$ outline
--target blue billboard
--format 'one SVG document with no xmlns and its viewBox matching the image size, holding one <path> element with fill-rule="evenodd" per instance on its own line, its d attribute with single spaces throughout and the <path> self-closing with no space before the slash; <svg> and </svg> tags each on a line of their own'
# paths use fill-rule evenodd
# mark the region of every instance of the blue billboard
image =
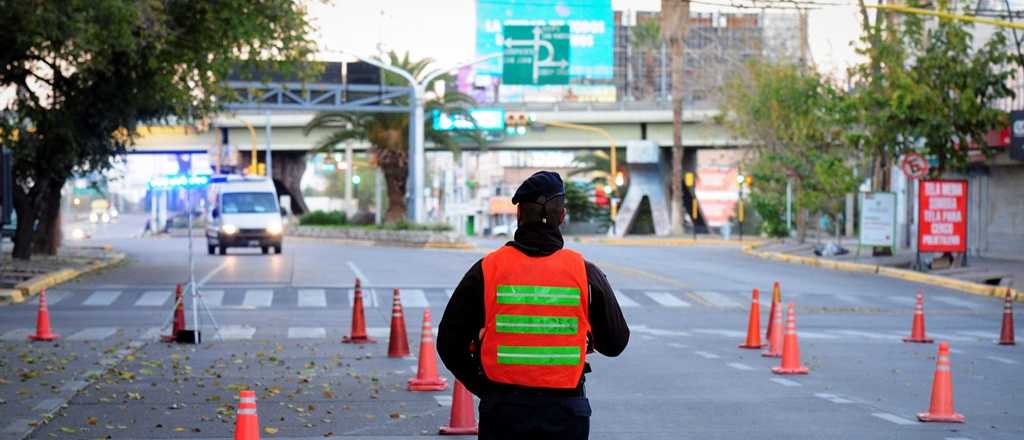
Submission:
<svg viewBox="0 0 1024 440">
<path fill-rule="evenodd" d="M 554 26 L 568 25 L 570 29 L 570 66 L 569 75 L 571 79 L 611 79 L 613 75 L 614 18 L 610 0 L 477 0 L 477 18 L 476 51 L 480 56 L 502 52 L 503 37 L 502 32 L 504 25 L 525 26 L 531 25 Z M 477 65 L 477 74 L 498 76 L 502 74 L 501 58 Z"/>
</svg>

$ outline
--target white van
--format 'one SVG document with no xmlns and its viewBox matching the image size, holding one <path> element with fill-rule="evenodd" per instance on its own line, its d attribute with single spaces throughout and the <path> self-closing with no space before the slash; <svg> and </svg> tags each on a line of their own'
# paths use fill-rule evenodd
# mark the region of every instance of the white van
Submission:
<svg viewBox="0 0 1024 440">
<path fill-rule="evenodd" d="M 213 179 L 208 191 L 208 215 L 206 225 L 206 233 L 208 254 L 212 255 L 219 249 L 220 255 L 225 255 L 228 247 L 260 247 L 263 254 L 267 254 L 272 246 L 275 254 L 281 254 L 284 224 L 283 219 L 287 214 L 278 204 L 278 198 L 273 182 L 265 177 L 220 176 Z"/>
</svg>

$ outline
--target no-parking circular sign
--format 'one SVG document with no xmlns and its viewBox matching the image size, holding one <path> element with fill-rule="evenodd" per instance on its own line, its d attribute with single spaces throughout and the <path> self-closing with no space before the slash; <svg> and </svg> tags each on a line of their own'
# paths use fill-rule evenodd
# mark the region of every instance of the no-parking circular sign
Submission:
<svg viewBox="0 0 1024 440">
<path fill-rule="evenodd" d="M 924 177 L 928 174 L 929 168 L 929 164 L 926 158 L 919 154 L 912 152 L 905 155 L 900 162 L 900 168 L 908 178 L 916 180 Z"/>
</svg>

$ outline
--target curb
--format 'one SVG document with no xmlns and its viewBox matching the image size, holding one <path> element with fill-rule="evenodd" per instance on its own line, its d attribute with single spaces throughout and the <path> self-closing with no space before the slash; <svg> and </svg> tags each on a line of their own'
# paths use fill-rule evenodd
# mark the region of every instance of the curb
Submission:
<svg viewBox="0 0 1024 440">
<path fill-rule="evenodd" d="M 12 289 L 5 289 L 0 292 L 0 303 L 20 303 L 37 294 L 42 290 L 74 279 L 82 275 L 100 270 L 120 263 L 127 257 L 122 253 L 115 253 L 109 258 L 91 263 L 80 269 L 61 269 L 37 276 L 18 284 Z"/>
<path fill-rule="evenodd" d="M 744 246 L 742 250 L 746 254 L 765 259 L 849 272 L 873 274 L 936 286 L 978 295 L 1003 298 L 1008 294 L 1017 302 L 1024 302 L 1024 292 L 1008 287 L 1000 286 L 994 286 L 955 279 L 936 275 L 927 274 L 909 270 L 877 265 L 830 260 L 826 259 L 793 255 L 776 252 L 757 251 L 762 244 Z"/>
<path fill-rule="evenodd" d="M 742 247 L 755 246 L 763 244 L 761 240 L 744 241 L 716 239 L 698 239 L 698 240 L 679 238 L 647 239 L 607 238 L 576 238 L 574 241 L 578 243 L 589 244 L 598 244 L 624 246 L 643 246 L 654 247 L 677 246 L 721 246 Z"/>
</svg>

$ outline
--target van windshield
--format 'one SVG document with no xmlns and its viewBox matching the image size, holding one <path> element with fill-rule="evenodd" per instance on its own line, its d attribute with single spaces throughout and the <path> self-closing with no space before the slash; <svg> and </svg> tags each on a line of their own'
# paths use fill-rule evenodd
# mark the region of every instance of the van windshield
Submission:
<svg viewBox="0 0 1024 440">
<path fill-rule="evenodd" d="M 265 192 L 243 192 L 241 193 L 226 193 L 222 195 L 222 212 L 226 214 L 247 213 L 268 213 L 277 212 L 275 196 L 273 193 Z"/>
</svg>

